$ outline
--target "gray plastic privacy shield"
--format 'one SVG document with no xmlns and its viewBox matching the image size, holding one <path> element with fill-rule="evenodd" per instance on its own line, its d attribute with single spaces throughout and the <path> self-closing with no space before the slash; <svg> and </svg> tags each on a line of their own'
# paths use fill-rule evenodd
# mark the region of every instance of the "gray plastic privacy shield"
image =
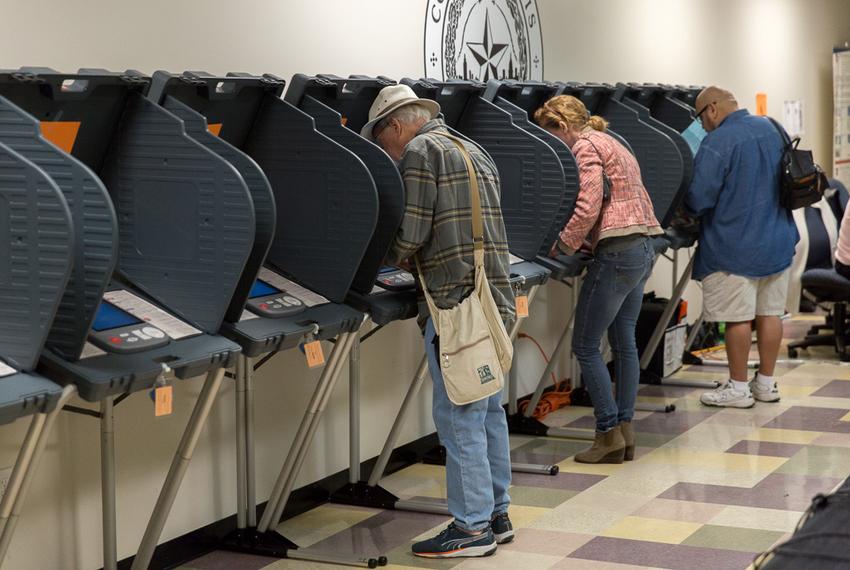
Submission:
<svg viewBox="0 0 850 570">
<path fill-rule="evenodd" d="M 158 301 L 174 313 L 208 333 L 218 331 L 254 244 L 255 230 L 254 207 L 247 187 L 241 176 L 229 163 L 188 136 L 181 119 L 138 94 L 129 97 L 101 174 L 118 212 L 120 239 L 118 272 L 142 291 Z"/>
<path fill-rule="evenodd" d="M 458 129 L 486 149 L 497 165 L 501 181 L 501 206 L 511 252 L 524 259 L 534 259 L 538 253 L 553 224 L 562 200 L 565 185 L 563 169 L 558 156 L 547 144 L 514 124 L 510 115 L 492 103 L 479 97 L 473 99 L 457 125 Z"/>
<path fill-rule="evenodd" d="M 373 289 L 378 273 L 401 223 L 405 206 L 405 195 L 403 182 L 399 171 L 389 156 L 379 147 L 341 124 L 341 114 L 310 96 L 305 96 L 299 104 L 299 108 L 314 118 L 317 130 L 329 137 L 359 157 L 369 170 L 375 183 L 379 202 L 379 210 L 377 226 L 351 285 L 351 289 L 362 294 L 367 294 Z"/>
<path fill-rule="evenodd" d="M 644 184 L 653 203 L 656 217 L 664 226 L 664 219 L 669 223 L 682 181 L 683 162 L 681 154 L 669 136 L 641 120 L 638 112 L 623 103 L 612 98 L 613 86 L 583 85 L 567 84 L 565 91 L 580 98 L 591 112 L 601 115 L 609 121 L 613 129 L 628 141 L 639 163 Z"/>
<path fill-rule="evenodd" d="M 224 159 L 238 171 L 248 188 L 253 201 L 256 226 L 254 243 L 240 279 L 225 316 L 226 321 L 235 323 L 239 320 L 248 297 L 274 238 L 276 219 L 276 208 L 271 187 L 264 173 L 250 157 L 232 145 L 208 131 L 206 119 L 187 105 L 170 96 L 166 96 L 163 104 L 164 108 L 182 120 L 189 136 Z"/>
<path fill-rule="evenodd" d="M 659 220 L 663 227 L 667 227 L 678 209 L 688 190 L 693 174 L 693 154 L 688 145 L 679 132 L 651 116 L 649 109 L 637 102 L 628 98 L 624 98 L 622 103 L 637 111 L 642 121 L 652 126 L 669 137 L 679 153 L 682 165 L 680 185 L 678 191 L 671 201 L 666 210 L 665 216 Z"/>
<path fill-rule="evenodd" d="M 17 370 L 34 370 L 69 277 L 74 249 L 74 232 L 69 207 L 59 188 L 42 169 L 0 142 L 0 358 Z"/>
<path fill-rule="evenodd" d="M 28 416 L 38 413 L 47 413 L 54 410 L 62 392 L 61 386 L 38 375 L 29 373 L 19 373 L 0 379 L 0 425 L 8 424 L 19 418 Z"/>
<path fill-rule="evenodd" d="M 115 266 L 117 247 L 117 229 L 114 209 L 105 188 L 99 178 L 85 165 L 43 138 L 38 119 L 0 95 L 0 141 L 40 167 L 62 191 L 70 209 L 76 236 L 72 257 L 72 272 L 48 336 L 47 345 L 70 359 L 78 358 L 83 349 L 90 326 L 94 319 L 103 293 Z"/>
<path fill-rule="evenodd" d="M 265 172 L 273 188 L 277 209 L 277 232 L 267 258 L 268 263 L 307 287 L 334 302 L 343 303 L 377 225 L 379 203 L 375 182 L 365 164 L 352 152 L 318 131 L 311 116 L 283 100 L 266 95 L 244 149 Z"/>
<path fill-rule="evenodd" d="M 501 97 L 496 97 L 494 102 L 498 107 L 511 114 L 515 124 L 530 134 L 540 139 L 551 147 L 558 157 L 563 171 L 564 181 L 564 193 L 557 213 L 541 245 L 538 255 L 548 255 L 551 245 L 559 239 L 559 235 L 568 222 L 573 212 L 579 189 L 579 175 L 577 163 L 569 147 L 562 141 L 544 129 L 529 121 L 527 112 Z"/>
</svg>

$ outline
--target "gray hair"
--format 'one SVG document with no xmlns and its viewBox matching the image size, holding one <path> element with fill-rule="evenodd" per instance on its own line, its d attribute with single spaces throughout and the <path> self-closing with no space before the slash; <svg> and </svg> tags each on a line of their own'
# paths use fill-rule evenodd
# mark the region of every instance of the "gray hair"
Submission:
<svg viewBox="0 0 850 570">
<path fill-rule="evenodd" d="M 423 106 L 412 102 L 411 104 L 405 105 L 392 113 L 387 118 L 387 120 L 396 119 L 400 122 L 405 123 L 412 123 L 423 120 L 427 121 L 432 119 L 430 111 Z"/>
</svg>

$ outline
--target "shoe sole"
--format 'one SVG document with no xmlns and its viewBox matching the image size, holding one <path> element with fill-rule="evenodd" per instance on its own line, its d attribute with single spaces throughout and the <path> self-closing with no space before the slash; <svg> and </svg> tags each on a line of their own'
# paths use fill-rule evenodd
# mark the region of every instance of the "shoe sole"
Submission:
<svg viewBox="0 0 850 570">
<path fill-rule="evenodd" d="M 496 541 L 497 545 L 509 543 L 513 541 L 515 537 L 515 532 L 513 530 L 500 534 L 495 534 Z"/>
<path fill-rule="evenodd" d="M 579 463 L 590 464 L 619 464 L 623 463 L 625 455 L 625 448 L 608 453 L 599 460 L 595 461 L 588 461 L 575 457 L 574 460 Z"/>
<path fill-rule="evenodd" d="M 703 405 L 714 407 L 734 408 L 743 409 L 748 409 L 754 407 L 755 403 L 755 399 L 751 399 L 748 403 L 744 401 L 732 403 L 711 403 L 700 400 Z"/>
<path fill-rule="evenodd" d="M 757 402 L 768 403 L 775 403 L 780 402 L 780 397 L 778 396 L 774 399 L 769 399 L 759 398 L 754 396 L 754 398 Z"/>
<path fill-rule="evenodd" d="M 435 559 L 444 558 L 473 557 L 484 557 L 489 556 L 495 553 L 497 549 L 497 543 L 494 542 L 492 545 L 486 545 L 462 548 L 454 551 L 433 553 L 421 553 L 413 552 L 413 555 L 424 558 L 431 558 Z"/>
</svg>

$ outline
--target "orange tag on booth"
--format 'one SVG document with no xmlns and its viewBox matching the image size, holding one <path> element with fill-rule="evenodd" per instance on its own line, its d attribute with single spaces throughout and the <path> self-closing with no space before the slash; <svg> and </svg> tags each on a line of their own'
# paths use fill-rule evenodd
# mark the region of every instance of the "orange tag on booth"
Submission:
<svg viewBox="0 0 850 570">
<path fill-rule="evenodd" d="M 172 414 L 173 409 L 173 386 L 160 386 L 155 389 L 155 416 L 158 417 Z"/>
<path fill-rule="evenodd" d="M 768 112 L 767 103 L 767 93 L 756 93 L 756 115 L 761 116 L 767 116 Z"/>
<path fill-rule="evenodd" d="M 320 341 L 316 340 L 316 341 L 309 342 L 304 345 L 304 350 L 307 360 L 308 368 L 315 368 L 324 364 L 325 363 L 325 359 Z"/>
<path fill-rule="evenodd" d="M 525 295 L 522 295 L 515 297 L 515 302 L 517 317 L 520 318 L 525 318 L 529 316 L 529 310 L 528 297 Z"/>
</svg>

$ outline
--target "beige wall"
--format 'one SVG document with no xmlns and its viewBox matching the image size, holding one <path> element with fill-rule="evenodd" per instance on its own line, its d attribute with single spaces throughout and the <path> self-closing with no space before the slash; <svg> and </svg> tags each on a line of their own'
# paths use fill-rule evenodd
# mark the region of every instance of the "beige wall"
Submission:
<svg viewBox="0 0 850 570">
<path fill-rule="evenodd" d="M 380 74 L 395 77 L 421 75 L 425 0 L 247 0 L 240 2 L 211 1 L 0 0 L 0 14 L 6 27 L 0 37 L 0 69 L 34 64 L 70 71 L 79 67 L 134 68 L 151 74 L 155 69 L 270 72 L 288 79 L 293 73 Z M 850 5 L 842 0 L 540 0 L 548 79 L 722 84 L 733 90 L 744 104 L 752 106 L 756 91 L 768 92 L 770 112 L 779 115 L 783 99 L 804 99 L 806 118 L 806 141 L 828 165 L 831 110 L 830 49 L 850 36 Z M 6 567 L 18 569 L 89 569 L 101 566 L 98 425 L 94 418 L 66 415 L 60 418 L 10 550 Z M 201 382 L 198 378 L 178 385 L 174 415 L 156 420 L 148 396 L 138 393 L 117 408 L 119 552 L 123 558 L 134 551 Z M 234 513 L 233 384 L 226 382 L 162 538 L 169 539 Z M 318 374 L 307 370 L 298 354 L 292 352 L 279 356 L 257 374 L 257 414 L 258 499 L 265 500 Z M 363 350 L 363 458 L 376 456 L 422 351 L 414 323 L 395 324 L 366 343 Z M 299 481 L 299 486 L 344 468 L 347 462 L 346 376 L 342 377 Z M 550 351 L 565 317 L 566 289 L 552 284 L 541 293 L 525 328 Z M 521 393 L 530 392 L 543 366 L 536 350 L 523 341 L 518 352 Z M 433 431 L 427 389 L 401 439 L 406 442 Z M 21 422 L 0 428 L 0 468 L 11 465 L 26 424 Z M 662 295 L 670 292 L 670 265 L 661 262 L 652 281 Z M 699 307 L 694 289 L 689 296 Z"/>
</svg>

